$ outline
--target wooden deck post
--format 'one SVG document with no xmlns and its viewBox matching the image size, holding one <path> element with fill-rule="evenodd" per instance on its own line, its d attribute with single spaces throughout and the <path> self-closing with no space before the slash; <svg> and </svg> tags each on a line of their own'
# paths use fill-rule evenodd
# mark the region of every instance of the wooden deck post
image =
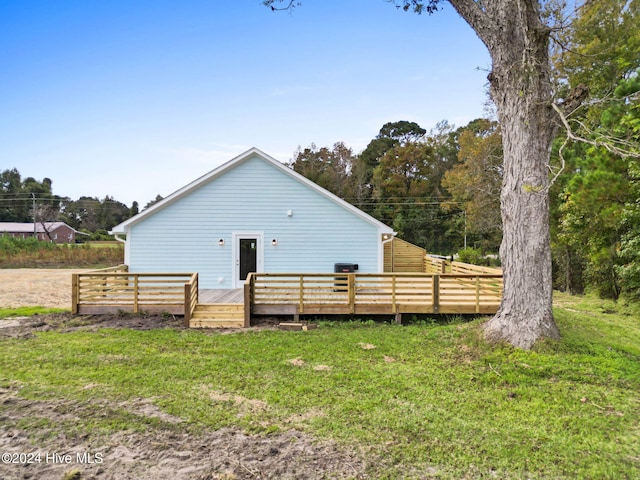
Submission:
<svg viewBox="0 0 640 480">
<path fill-rule="evenodd" d="M 439 313 L 439 301 L 440 291 L 439 293 L 440 285 L 440 274 L 434 274 L 432 278 L 433 278 L 432 291 L 433 313 Z"/>
<path fill-rule="evenodd" d="M 78 281 L 79 283 L 79 278 L 78 274 L 73 273 L 72 276 L 72 314 L 77 314 L 78 310 L 79 292 L 78 293 L 79 288 Z"/>
<path fill-rule="evenodd" d="M 191 311 L 192 311 L 191 304 L 191 292 L 192 294 L 191 287 L 192 287 L 190 283 L 186 283 L 184 286 L 184 318 L 183 323 L 185 327 L 190 327 Z"/>
<path fill-rule="evenodd" d="M 139 294 L 138 287 L 138 275 L 134 273 L 134 288 L 133 309 L 133 313 L 139 313 L 138 309 L 138 305 L 139 297 L 138 299 Z"/>
<path fill-rule="evenodd" d="M 476 309 L 476 313 L 480 313 L 480 276 L 476 276 L 475 278 L 476 282 L 476 306 L 475 304 Z"/>
<path fill-rule="evenodd" d="M 250 327 L 251 319 L 251 314 L 253 302 L 252 301 L 255 282 L 255 277 L 251 274 L 249 274 L 248 281 L 245 282 L 244 287 L 244 327 L 246 328 Z"/>
<path fill-rule="evenodd" d="M 299 275 L 299 308 L 298 312 L 299 314 L 304 312 L 304 279 L 303 275 Z"/>
<path fill-rule="evenodd" d="M 355 313 L 355 304 L 356 292 L 355 283 L 356 273 L 348 273 L 347 275 L 348 285 L 347 283 L 348 295 L 349 309 L 351 314 Z"/>
<path fill-rule="evenodd" d="M 394 274 L 392 277 L 392 303 L 391 307 L 393 313 L 397 314 L 396 307 L 396 277 Z M 397 322 L 397 317 L 396 320 Z"/>
<path fill-rule="evenodd" d="M 392 279 L 392 311 L 395 315 L 395 322 L 399 325 L 403 324 L 402 323 L 402 313 L 399 312 L 397 308 L 396 301 L 396 282 L 397 276 L 393 274 Z"/>
</svg>

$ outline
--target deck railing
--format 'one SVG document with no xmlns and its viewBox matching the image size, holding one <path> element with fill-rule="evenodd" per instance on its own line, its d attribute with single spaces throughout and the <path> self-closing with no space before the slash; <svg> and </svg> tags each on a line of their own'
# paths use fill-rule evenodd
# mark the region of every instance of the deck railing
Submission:
<svg viewBox="0 0 640 480">
<path fill-rule="evenodd" d="M 424 269 L 425 273 L 442 273 L 465 274 L 477 274 L 502 275 L 502 270 L 498 268 L 487 267 L 460 262 L 447 260 L 443 258 L 436 257 L 429 255 L 425 255 L 424 262 Z"/>
<path fill-rule="evenodd" d="M 72 313 L 89 314 L 112 313 L 119 311 L 138 313 L 142 312 L 167 313 L 182 315 L 186 315 L 185 308 L 188 304 L 189 316 L 192 311 L 194 295 L 197 303 L 197 276 L 195 293 L 192 288 L 188 301 L 185 295 L 186 289 L 185 285 L 194 281 L 192 273 L 132 273 L 124 271 L 95 271 L 72 274 Z"/>
<path fill-rule="evenodd" d="M 340 274 L 256 273 L 249 278 L 246 301 L 250 302 L 252 313 L 259 314 L 287 313 L 292 314 L 391 314 L 414 313 L 495 313 L 500 303 L 502 292 L 502 275 L 494 274 L 422 274 L 400 273 L 370 274 L 350 273 Z"/>
<path fill-rule="evenodd" d="M 348 314 L 393 314 L 399 320 L 402 313 L 416 313 L 488 314 L 497 312 L 502 296 L 502 275 L 497 273 L 384 273 L 380 274 L 348 273 L 250 273 L 245 286 L 245 326 L 249 326 L 251 315 Z M 94 314 L 124 312 L 170 313 L 185 316 L 185 324 L 189 324 L 199 299 L 198 292 L 199 283 L 197 273 L 132 273 L 126 271 L 126 265 L 112 269 L 72 274 L 72 312 L 83 314 Z"/>
</svg>

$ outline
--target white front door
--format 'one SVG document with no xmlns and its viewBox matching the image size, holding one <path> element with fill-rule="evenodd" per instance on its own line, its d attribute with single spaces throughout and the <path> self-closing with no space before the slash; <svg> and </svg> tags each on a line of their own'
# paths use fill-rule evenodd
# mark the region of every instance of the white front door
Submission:
<svg viewBox="0 0 640 480">
<path fill-rule="evenodd" d="M 263 234 L 254 232 L 242 232 L 238 233 L 233 233 L 233 277 L 232 288 L 242 288 L 249 273 L 263 271 Z"/>
</svg>

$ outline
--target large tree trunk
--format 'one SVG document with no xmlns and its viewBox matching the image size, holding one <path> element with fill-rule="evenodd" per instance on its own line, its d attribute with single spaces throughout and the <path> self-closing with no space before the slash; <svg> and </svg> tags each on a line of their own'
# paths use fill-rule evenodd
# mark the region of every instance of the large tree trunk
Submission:
<svg viewBox="0 0 640 480">
<path fill-rule="evenodd" d="M 541 98 L 525 98 L 510 91 L 498 108 L 502 127 L 504 152 L 503 184 L 501 194 L 501 212 L 503 223 L 503 236 L 500 252 L 504 275 L 504 293 L 499 311 L 486 325 L 486 337 L 491 340 L 505 340 L 515 346 L 528 349 L 541 337 L 558 338 L 559 334 L 553 319 L 552 308 L 552 280 L 549 226 L 548 168 L 552 138 L 549 126 L 551 122 L 550 115 L 540 106 Z"/>
<path fill-rule="evenodd" d="M 452 4 L 474 29 L 488 48 L 492 58 L 492 71 L 489 76 L 491 96 L 496 105 L 503 136 L 504 160 L 503 182 L 501 194 L 501 212 L 503 223 L 503 238 L 500 251 L 504 274 L 504 293 L 499 311 L 485 326 L 486 339 L 495 341 L 504 340 L 517 347 L 528 349 L 538 340 L 545 337 L 558 338 L 559 334 L 552 315 L 552 283 L 549 217 L 548 177 L 551 145 L 555 130 L 554 112 L 551 105 L 550 66 L 548 54 L 549 30 L 540 20 L 538 2 L 527 0 L 492 0 L 483 6 L 471 0 L 450 0 Z"/>
</svg>

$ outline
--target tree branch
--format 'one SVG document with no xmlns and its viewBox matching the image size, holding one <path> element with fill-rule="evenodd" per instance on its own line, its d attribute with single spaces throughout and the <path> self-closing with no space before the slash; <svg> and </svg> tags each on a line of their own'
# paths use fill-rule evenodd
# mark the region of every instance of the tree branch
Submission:
<svg viewBox="0 0 640 480">
<path fill-rule="evenodd" d="M 480 4 L 473 0 L 447 0 L 457 12 L 472 28 L 477 34 L 484 44 L 488 46 L 489 35 L 494 28 L 494 23 L 489 17 L 480 5 Z"/>
<path fill-rule="evenodd" d="M 600 135 L 594 140 L 577 135 L 573 130 L 565 114 L 556 103 L 552 103 L 553 110 L 555 110 L 567 133 L 567 138 L 573 141 L 580 142 L 602 148 L 615 155 L 624 156 L 635 158 L 640 158 L 640 152 L 636 151 L 639 146 L 635 143 L 609 136 Z M 590 129 L 583 123 L 577 120 L 573 120 L 586 132 L 596 135 L 598 134 Z"/>
<path fill-rule="evenodd" d="M 290 0 L 286 6 L 282 7 L 274 7 L 274 3 L 278 2 L 282 2 L 284 0 L 264 0 L 263 3 L 266 6 L 270 7 L 272 11 L 282 11 L 293 10 L 296 6 L 300 6 L 301 2 L 297 0 Z"/>
</svg>

